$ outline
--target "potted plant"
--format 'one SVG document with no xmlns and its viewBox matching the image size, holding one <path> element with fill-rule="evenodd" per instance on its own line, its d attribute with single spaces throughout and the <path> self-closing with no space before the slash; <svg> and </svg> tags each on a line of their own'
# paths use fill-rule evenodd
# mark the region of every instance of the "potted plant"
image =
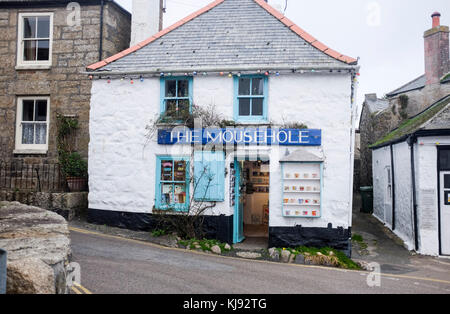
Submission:
<svg viewBox="0 0 450 314">
<path fill-rule="evenodd" d="M 66 178 L 69 189 L 72 192 L 77 192 L 86 190 L 87 184 L 87 179 L 88 167 L 87 162 L 83 159 L 79 153 L 73 152 L 74 153 L 69 153 L 64 156 L 61 156 L 61 163 L 62 171 Z"/>
</svg>

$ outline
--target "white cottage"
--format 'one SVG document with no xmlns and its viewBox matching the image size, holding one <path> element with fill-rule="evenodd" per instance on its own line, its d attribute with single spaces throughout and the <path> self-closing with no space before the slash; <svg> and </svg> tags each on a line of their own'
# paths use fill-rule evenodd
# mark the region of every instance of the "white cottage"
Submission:
<svg viewBox="0 0 450 314">
<path fill-rule="evenodd" d="M 182 212 L 189 210 L 192 200 L 213 204 L 205 213 L 205 230 L 208 236 L 230 243 L 236 243 L 253 236 L 266 236 L 270 246 L 282 247 L 303 245 L 336 247 L 350 254 L 352 197 L 354 125 L 356 110 L 354 104 L 356 75 L 358 71 L 357 60 L 338 53 L 315 39 L 262 0 L 217 0 L 206 7 L 122 53 L 88 67 L 93 80 L 90 119 L 89 183 L 89 221 L 147 231 L 154 226 L 154 214 L 161 211 Z M 223 120 L 222 127 L 208 128 L 196 125 L 187 129 L 179 125 L 184 117 L 191 117 L 198 108 L 212 111 Z M 148 126 L 156 129 L 157 136 L 148 139 Z M 201 177 L 207 169 L 208 181 Z"/>
<path fill-rule="evenodd" d="M 402 239 L 408 249 L 427 255 L 450 255 L 450 94 L 417 115 L 409 119 L 373 146 L 374 204 L 374 215 Z"/>
</svg>

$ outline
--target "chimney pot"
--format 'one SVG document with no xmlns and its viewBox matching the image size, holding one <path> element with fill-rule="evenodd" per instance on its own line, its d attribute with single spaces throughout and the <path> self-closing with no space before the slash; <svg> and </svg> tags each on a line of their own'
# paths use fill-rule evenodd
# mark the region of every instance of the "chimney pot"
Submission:
<svg viewBox="0 0 450 314">
<path fill-rule="evenodd" d="M 434 12 L 432 15 L 432 28 L 439 27 L 440 25 L 440 18 L 441 14 L 438 12 Z"/>
</svg>

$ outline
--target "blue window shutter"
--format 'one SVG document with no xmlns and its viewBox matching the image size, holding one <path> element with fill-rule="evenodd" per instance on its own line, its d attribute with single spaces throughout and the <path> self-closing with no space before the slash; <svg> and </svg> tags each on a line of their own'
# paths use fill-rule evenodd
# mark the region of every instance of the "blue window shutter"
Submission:
<svg viewBox="0 0 450 314">
<path fill-rule="evenodd" d="M 224 152 L 218 152 L 202 151 L 194 153 L 194 174 L 195 178 L 194 183 L 194 199 L 197 201 L 224 201 L 225 175 L 225 156 Z"/>
</svg>

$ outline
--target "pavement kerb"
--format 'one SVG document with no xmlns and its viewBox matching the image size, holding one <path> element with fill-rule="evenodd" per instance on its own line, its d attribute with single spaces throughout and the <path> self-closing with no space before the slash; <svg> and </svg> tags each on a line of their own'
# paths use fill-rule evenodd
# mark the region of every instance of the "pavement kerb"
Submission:
<svg viewBox="0 0 450 314">
<path fill-rule="evenodd" d="M 175 251 L 183 253 L 188 253 L 205 256 L 227 259 L 251 262 L 273 264 L 282 264 L 289 267 L 296 267 L 317 269 L 344 272 L 351 272 L 358 273 L 362 275 L 370 275 L 372 272 L 361 270 L 355 270 L 338 268 L 313 265 L 306 265 L 287 263 L 282 263 L 274 261 L 259 260 L 228 256 L 214 254 L 201 252 L 193 250 L 189 250 L 178 248 L 174 248 L 140 240 L 133 239 L 107 234 L 105 234 L 75 227 L 69 227 L 69 230 L 72 231 L 84 234 L 88 234 L 97 236 L 131 242 L 143 245 L 170 251 Z M 437 279 L 411 276 L 380 273 L 383 277 L 424 281 L 448 284 L 450 285 L 450 281 Z"/>
</svg>

